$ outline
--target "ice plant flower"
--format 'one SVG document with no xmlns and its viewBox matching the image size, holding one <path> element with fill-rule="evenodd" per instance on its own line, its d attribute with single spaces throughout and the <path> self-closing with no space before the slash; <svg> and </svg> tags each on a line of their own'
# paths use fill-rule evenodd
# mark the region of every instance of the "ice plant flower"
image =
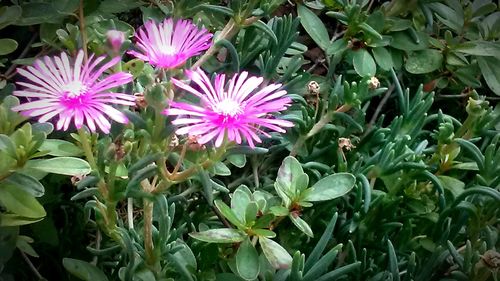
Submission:
<svg viewBox="0 0 500 281">
<path fill-rule="evenodd" d="M 270 135 L 261 129 L 265 128 L 284 133 L 284 127 L 293 127 L 291 122 L 274 118 L 269 114 L 285 110 L 291 103 L 291 99 L 285 96 L 287 92 L 280 89 L 282 84 L 271 84 L 261 88 L 264 78 L 249 76 L 246 71 L 235 75 L 226 83 L 226 78 L 224 74 L 217 74 L 213 84 L 205 73 L 201 69 L 196 70 L 187 72 L 190 79 L 198 86 L 199 90 L 179 80 L 172 79 L 173 83 L 178 87 L 198 97 L 202 105 L 196 105 L 180 102 L 171 101 L 164 114 L 171 116 L 180 116 L 171 123 L 178 126 L 177 134 L 187 134 L 191 136 L 199 136 L 198 143 L 203 144 L 215 138 L 215 146 L 220 147 L 225 137 L 229 140 L 241 144 L 245 139 L 251 147 L 255 147 L 255 142 L 262 142 L 258 134 L 270 137 Z"/>
<path fill-rule="evenodd" d="M 128 53 L 144 61 L 147 61 L 156 67 L 167 69 L 175 68 L 183 64 L 190 58 L 199 54 L 210 47 L 212 35 L 204 28 L 200 29 L 189 20 L 179 20 L 175 21 L 171 18 L 165 20 L 161 23 L 157 23 L 151 20 L 136 31 L 135 37 L 137 41 L 136 45 L 140 52 L 134 51 L 129 51 Z"/>
<path fill-rule="evenodd" d="M 18 111 L 27 116 L 34 117 L 39 116 L 39 122 L 45 122 L 58 115 L 58 120 L 56 126 L 57 130 L 67 130 L 72 120 L 78 130 L 85 123 L 91 131 L 96 131 L 97 126 L 103 133 L 109 133 L 111 125 L 107 117 L 121 123 L 127 123 L 128 119 L 123 113 L 114 108 L 109 104 L 134 105 L 135 97 L 131 95 L 121 93 L 109 92 L 110 89 L 132 82 L 132 74 L 120 72 L 109 75 L 103 79 L 99 79 L 102 73 L 120 61 L 119 56 L 104 64 L 98 65 L 106 58 L 103 56 L 95 58 L 91 56 L 87 62 L 83 62 L 84 53 L 80 50 L 74 62 L 69 59 L 66 53 L 62 53 L 58 56 L 51 57 L 47 56 L 34 62 L 33 66 L 29 66 L 25 69 L 21 68 L 17 70 L 20 75 L 27 79 L 26 83 L 20 80 L 17 84 L 24 87 L 24 89 L 14 91 L 14 95 L 21 97 L 27 97 L 29 101 L 13 107 L 13 111 Z"/>
</svg>

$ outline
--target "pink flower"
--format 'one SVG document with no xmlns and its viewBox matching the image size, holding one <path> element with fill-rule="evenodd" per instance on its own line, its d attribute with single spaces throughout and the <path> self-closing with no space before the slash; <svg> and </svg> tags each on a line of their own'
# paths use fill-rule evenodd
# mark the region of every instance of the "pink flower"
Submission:
<svg viewBox="0 0 500 281">
<path fill-rule="evenodd" d="M 14 107 L 13 111 L 21 111 L 23 115 L 32 117 L 40 116 L 39 122 L 45 122 L 58 115 L 59 119 L 56 126 L 58 130 L 67 130 L 72 120 L 78 129 L 85 123 L 91 131 L 95 131 L 97 126 L 105 133 L 109 133 L 111 125 L 106 116 L 120 123 L 125 123 L 129 122 L 124 114 L 108 104 L 134 105 L 135 96 L 107 91 L 113 88 L 132 82 L 132 75 L 124 72 L 115 73 L 99 80 L 101 74 L 121 60 L 117 57 L 99 67 L 98 64 L 104 60 L 103 56 L 96 58 L 90 57 L 88 62 L 83 63 L 84 52 L 80 50 L 75 60 L 70 62 L 66 53 L 53 57 L 46 57 L 36 60 L 33 66 L 29 66 L 25 69 L 19 68 L 18 73 L 26 78 L 28 82 L 16 82 L 25 89 L 14 91 L 13 95 L 21 97 L 28 97 L 29 101 Z"/>
<path fill-rule="evenodd" d="M 278 90 L 282 84 L 273 84 L 263 87 L 259 87 L 263 82 L 263 77 L 249 77 L 247 72 L 234 75 L 226 85 L 224 74 L 216 75 L 214 85 L 202 70 L 187 72 L 192 81 L 198 86 L 198 90 L 176 79 L 171 80 L 176 86 L 189 92 L 200 98 L 201 106 L 171 101 L 170 108 L 165 110 L 164 114 L 172 116 L 180 116 L 171 123 L 180 126 L 175 133 L 180 134 L 188 134 L 192 136 L 199 136 L 198 143 L 203 144 L 215 138 L 215 146 L 220 147 L 226 135 L 229 141 L 234 141 L 239 144 L 245 139 L 252 148 L 255 142 L 261 143 L 258 133 L 268 136 L 271 136 L 260 128 L 267 128 L 284 134 L 285 130 L 281 127 L 293 127 L 292 122 L 273 118 L 269 114 L 284 110 L 290 105 L 291 99 L 285 96 L 286 90 Z"/>
<path fill-rule="evenodd" d="M 130 54 L 140 59 L 148 62 L 157 67 L 164 68 L 175 68 L 185 63 L 191 57 L 198 55 L 203 51 L 209 48 L 211 43 L 212 34 L 208 32 L 205 28 L 200 29 L 188 20 L 179 20 L 175 21 L 170 18 L 158 24 L 150 20 L 136 32 L 135 36 L 137 40 L 137 46 L 140 52 L 133 51 L 129 51 Z"/>
<path fill-rule="evenodd" d="M 125 40 L 125 35 L 122 31 L 114 30 L 109 30 L 106 34 L 108 42 L 114 52 L 119 52 L 122 45 Z"/>
</svg>

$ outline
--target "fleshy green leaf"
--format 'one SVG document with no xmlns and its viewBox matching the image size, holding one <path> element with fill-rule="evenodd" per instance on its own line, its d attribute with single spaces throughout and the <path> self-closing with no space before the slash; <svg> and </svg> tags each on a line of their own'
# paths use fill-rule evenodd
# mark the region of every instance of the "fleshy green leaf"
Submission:
<svg viewBox="0 0 500 281">
<path fill-rule="evenodd" d="M 0 212 L 0 227 L 18 226 L 23 225 L 32 224 L 36 222 L 40 221 L 44 218 L 43 217 L 34 219 L 21 216 L 14 214 L 1 214 Z"/>
<path fill-rule="evenodd" d="M 44 187 L 37 179 L 31 176 L 21 173 L 15 172 L 5 179 L 2 183 L 9 184 L 26 192 L 30 194 L 35 197 L 40 197 L 45 193 Z"/>
<path fill-rule="evenodd" d="M 477 60 L 484 78 L 489 87 L 496 95 L 500 95 L 500 71 L 498 66 L 500 65 L 500 59 L 495 58 L 491 57 L 487 58 L 483 57 L 477 57 Z"/>
<path fill-rule="evenodd" d="M 415 35 L 418 41 L 411 37 L 410 32 L 406 31 L 400 31 L 392 33 L 392 40 L 390 46 L 397 49 L 405 51 L 413 51 L 427 49 L 429 40 L 428 39 L 429 36 L 425 33 L 421 32 L 416 32 Z"/>
<path fill-rule="evenodd" d="M 7 38 L 4 38 L 0 39 L 0 55 L 5 55 L 9 54 L 13 52 L 17 49 L 18 45 L 17 41 Z"/>
<path fill-rule="evenodd" d="M 194 233 L 190 233 L 189 235 L 194 238 L 205 242 L 214 243 L 235 243 L 243 241 L 247 236 L 244 232 L 236 229 L 226 228 L 220 229 L 211 229 L 206 231 Z"/>
<path fill-rule="evenodd" d="M 481 41 L 469 41 L 454 48 L 454 51 L 463 53 L 471 55 L 482 56 L 492 56 L 497 58 L 500 57 L 500 47 L 498 42 Z"/>
<path fill-rule="evenodd" d="M 325 51 L 328 47 L 330 45 L 328 32 L 325 26 L 320 18 L 309 9 L 303 5 L 298 5 L 297 11 L 300 18 L 300 22 L 306 31 L 321 49 Z"/>
<path fill-rule="evenodd" d="M 98 268 L 96 266 L 84 261 L 68 258 L 63 258 L 63 264 L 64 268 L 69 272 L 82 280 L 89 281 L 107 281 L 108 279 L 104 273 Z"/>
<path fill-rule="evenodd" d="M 85 161 L 81 159 L 72 157 L 56 157 L 51 159 L 31 160 L 27 162 L 26 167 L 49 173 L 68 175 L 72 176 L 89 174 L 91 171 L 90 165 Z"/>
<path fill-rule="evenodd" d="M 269 262 L 274 268 L 279 269 L 285 269 L 289 268 L 292 262 L 292 257 L 281 245 L 274 241 L 265 237 L 259 236 L 259 242 L 261 246 L 263 252 Z"/>
<path fill-rule="evenodd" d="M 302 194 L 302 200 L 311 202 L 320 201 L 331 200 L 342 196 L 348 193 L 354 186 L 355 182 L 355 178 L 352 174 L 346 173 L 336 173 L 328 176 L 320 180 Z"/>
<path fill-rule="evenodd" d="M 405 64 L 405 69 L 409 72 L 413 74 L 422 74 L 431 72 L 441 67 L 443 60 L 443 56 L 441 52 L 437 50 L 428 49 L 426 50 L 418 51 L 410 53 L 407 60 Z"/>
<path fill-rule="evenodd" d="M 43 142 L 43 143 L 39 148 L 40 151 L 44 151 L 44 150 L 48 151 L 48 155 L 57 156 L 66 156 L 64 157 L 73 156 L 79 156 L 83 154 L 83 150 L 74 144 L 70 142 L 62 140 L 56 139 L 48 139 Z"/>
<path fill-rule="evenodd" d="M 258 252 L 252 244 L 248 238 L 239 246 L 236 256 L 236 266 L 238 273 L 243 279 L 248 280 L 252 280 L 256 279 L 258 275 L 260 270 L 260 266 Z"/>
<path fill-rule="evenodd" d="M 15 23 L 21 15 L 22 14 L 22 10 L 20 6 L 14 5 L 16 6 L 8 6 L 0 7 L 0 29 L 2 29 L 7 26 Z"/>
<path fill-rule="evenodd" d="M 286 202 L 296 197 L 298 190 L 302 190 L 306 187 L 299 186 L 297 185 L 305 183 L 303 179 L 299 179 L 304 173 L 301 165 L 298 160 L 291 156 L 287 156 L 283 161 L 278 171 L 278 175 L 274 186 L 279 196 Z"/>
<path fill-rule="evenodd" d="M 390 53 L 386 48 L 382 47 L 377 47 L 379 48 L 373 48 L 372 51 L 373 56 L 376 62 L 382 69 L 387 71 L 391 69 L 393 66 L 392 57 Z"/>
<path fill-rule="evenodd" d="M 246 156 L 243 154 L 230 154 L 232 155 L 228 155 L 227 158 L 230 162 L 230 163 L 239 168 L 243 168 L 245 166 L 246 162 Z"/>
<path fill-rule="evenodd" d="M 242 189 L 244 188 L 239 187 L 233 192 L 231 200 L 231 209 L 241 222 L 245 223 L 245 214 L 247 206 L 250 203 L 251 199 L 249 194 Z"/>
<path fill-rule="evenodd" d="M 355 71 L 361 76 L 364 77 L 371 77 L 375 75 L 376 71 L 376 66 L 375 62 L 373 58 L 366 49 L 360 49 L 358 50 L 353 52 L 353 63 Z"/>
<path fill-rule="evenodd" d="M 242 220 L 240 220 L 233 210 L 222 201 L 217 199 L 214 203 L 217 208 L 222 214 L 225 218 L 229 220 L 231 223 L 239 228 L 244 228 L 244 224 Z M 244 209 L 243 211 L 243 216 L 244 214 Z"/>
<path fill-rule="evenodd" d="M 0 187 L 0 203 L 9 211 L 17 215 L 31 219 L 37 219 L 42 218 L 47 215 L 43 207 L 37 200 L 34 196 L 25 191 L 20 189 L 13 185 L 7 184 L 3 184 Z"/>
<path fill-rule="evenodd" d="M 295 216 L 294 214 L 290 214 L 289 217 L 295 226 L 309 237 L 314 237 L 313 233 L 310 227 L 307 222 L 306 222 L 299 216 Z"/>
</svg>

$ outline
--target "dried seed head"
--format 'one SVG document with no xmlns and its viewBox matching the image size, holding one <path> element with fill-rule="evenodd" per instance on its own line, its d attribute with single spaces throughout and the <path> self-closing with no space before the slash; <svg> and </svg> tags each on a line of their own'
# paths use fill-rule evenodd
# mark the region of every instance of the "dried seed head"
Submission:
<svg viewBox="0 0 500 281">
<path fill-rule="evenodd" d="M 309 94 L 314 95 L 318 95 L 320 92 L 320 85 L 315 81 L 310 81 L 307 86 Z"/>
<path fill-rule="evenodd" d="M 179 144 L 179 139 L 176 134 L 173 134 L 170 141 L 169 146 L 171 148 L 177 147 Z"/>
<path fill-rule="evenodd" d="M 375 89 L 379 88 L 380 84 L 380 81 L 375 77 L 371 77 L 369 81 L 368 80 L 368 85 L 370 89 Z"/>
<path fill-rule="evenodd" d="M 144 93 L 135 93 L 134 95 L 136 98 L 136 102 L 135 100 L 136 106 L 136 107 L 140 108 L 144 108 L 143 109 L 147 107 L 147 102 L 144 96 Z"/>
<path fill-rule="evenodd" d="M 197 151 L 206 149 L 206 147 L 204 144 L 200 144 L 197 140 L 201 137 L 197 135 L 190 135 L 187 140 L 188 148 L 189 150 L 193 151 Z"/>
<path fill-rule="evenodd" d="M 338 143 L 339 148 L 342 150 L 344 149 L 349 151 L 353 148 L 356 148 L 352 143 L 350 139 L 346 138 L 339 138 Z"/>
</svg>

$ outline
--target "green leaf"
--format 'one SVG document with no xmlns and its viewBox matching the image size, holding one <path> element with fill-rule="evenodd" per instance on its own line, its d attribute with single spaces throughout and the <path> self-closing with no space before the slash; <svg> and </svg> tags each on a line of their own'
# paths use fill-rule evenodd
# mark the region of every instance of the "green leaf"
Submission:
<svg viewBox="0 0 500 281">
<path fill-rule="evenodd" d="M 16 241 L 18 240 L 19 232 L 19 227 L 1 227 L 0 230 L 0 264 L 4 264 L 8 261 L 9 261 L 13 254 L 16 248 Z M 0 213 L 0 225 L 1 223 L 1 215 Z"/>
<path fill-rule="evenodd" d="M 235 243 L 243 241 L 247 236 L 244 232 L 236 229 L 228 228 L 224 228 L 220 229 L 212 229 L 205 231 L 193 233 L 189 233 L 190 236 L 198 240 L 210 243 Z"/>
<path fill-rule="evenodd" d="M 260 266 L 258 253 L 248 237 L 240 246 L 237 252 L 236 257 L 236 268 L 238 273 L 243 279 L 248 280 L 252 280 L 256 279 L 258 275 L 260 270 Z"/>
<path fill-rule="evenodd" d="M 417 51 L 409 53 L 408 59 L 406 61 L 405 65 L 405 69 L 409 72 L 413 74 L 422 74 L 431 72 L 441 67 L 443 62 L 443 56 L 440 51 L 431 49 L 426 49 L 428 50 Z"/>
<path fill-rule="evenodd" d="M 79 156 L 83 154 L 83 150 L 74 144 L 70 142 L 62 140 L 56 139 L 46 139 L 39 148 L 39 151 L 48 151 L 48 155 L 55 156 Z"/>
<path fill-rule="evenodd" d="M 35 197 L 40 197 L 45 193 L 44 187 L 37 179 L 33 177 L 19 172 L 15 172 L 5 179 L 1 184 L 9 184 L 13 186 L 30 194 Z"/>
<path fill-rule="evenodd" d="M 16 243 L 16 247 L 23 252 L 33 257 L 39 257 L 39 256 L 29 243 L 33 243 L 34 241 L 33 239 L 27 236 L 19 235 L 17 240 Z"/>
<path fill-rule="evenodd" d="M 375 75 L 376 71 L 376 66 L 375 62 L 373 58 L 366 49 L 360 49 L 356 51 L 353 51 L 353 63 L 355 71 L 361 76 L 364 77 L 371 77 Z"/>
<path fill-rule="evenodd" d="M 311 238 L 314 237 L 313 233 L 310 227 L 307 222 L 306 222 L 299 216 L 297 216 L 292 213 L 292 214 L 289 215 L 289 217 L 295 226 L 304 233 Z"/>
<path fill-rule="evenodd" d="M 235 166 L 239 168 L 243 168 L 245 166 L 246 162 L 246 156 L 243 154 L 232 154 L 227 156 L 228 161 Z"/>
<path fill-rule="evenodd" d="M 283 161 L 279 169 L 276 181 L 274 185 L 277 192 L 280 197 L 286 202 L 290 199 L 294 199 L 298 193 L 298 190 L 302 190 L 306 187 L 300 186 L 297 184 L 303 184 L 304 180 L 300 178 L 304 173 L 301 165 L 298 160 L 291 156 L 287 156 Z"/>
<path fill-rule="evenodd" d="M 145 62 L 139 59 L 133 59 L 124 64 L 123 65 L 123 70 L 130 73 L 135 77 L 137 77 L 142 74 L 143 74 L 143 70 L 145 66 Z"/>
<path fill-rule="evenodd" d="M 34 219 L 32 218 L 28 218 L 14 214 L 4 214 L 0 213 L 0 227 L 4 227 L 17 226 L 31 224 L 35 223 L 42 220 L 44 218 L 38 218 Z"/>
<path fill-rule="evenodd" d="M 303 5 L 298 5 L 297 11 L 300 18 L 300 22 L 306 31 L 324 52 L 329 47 L 330 43 L 328 32 L 322 20 L 313 12 Z"/>
<path fill-rule="evenodd" d="M 0 135 L 0 151 L 3 151 L 13 158 L 17 158 L 16 147 L 16 146 L 13 140 L 8 136 L 1 134 Z"/>
<path fill-rule="evenodd" d="M 68 175 L 73 176 L 90 174 L 91 168 L 89 164 L 85 161 L 81 159 L 72 157 L 56 157 L 51 159 L 31 160 L 27 162 L 26 167 L 49 173 Z"/>
<path fill-rule="evenodd" d="M 258 206 L 256 202 L 251 202 L 246 206 L 245 215 L 245 222 L 247 226 L 249 226 L 256 221 L 257 214 L 259 210 Z"/>
<path fill-rule="evenodd" d="M 239 219 L 232 209 L 228 206 L 222 201 L 217 199 L 214 203 L 217 208 L 222 214 L 226 219 L 228 219 L 231 223 L 239 228 L 244 228 L 244 224 L 242 220 Z"/>
<path fill-rule="evenodd" d="M 7 38 L 4 38 L 0 39 L 0 55 L 5 55 L 9 54 L 13 52 L 17 49 L 18 45 L 17 41 Z"/>
<path fill-rule="evenodd" d="M 244 188 L 240 187 L 239 187 L 233 192 L 231 200 L 231 209 L 237 217 L 241 222 L 245 223 L 245 216 L 247 205 L 250 203 L 251 199 L 249 192 L 244 191 Z"/>
<path fill-rule="evenodd" d="M 197 265 L 196 258 L 190 248 L 183 242 L 177 241 L 175 246 L 181 248 L 173 254 L 169 254 L 169 258 L 172 258 L 173 264 L 176 269 L 184 278 L 184 280 L 190 281 L 194 281 L 192 274 L 192 269 L 196 269 Z M 152 279 L 147 279 L 150 280 Z"/>
<path fill-rule="evenodd" d="M 16 6 L 8 6 L 0 7 L 0 29 L 2 29 L 9 25 L 13 24 L 18 20 L 22 13 L 22 9 L 20 6 L 14 5 Z"/>
<path fill-rule="evenodd" d="M 365 34 L 370 35 L 380 40 L 383 40 L 382 35 L 375 30 L 375 29 L 365 22 L 363 24 L 362 22 L 359 26 L 364 32 Z"/>
<path fill-rule="evenodd" d="M 500 57 L 500 45 L 498 42 L 480 41 L 469 41 L 458 46 L 454 48 L 454 51 L 477 56 L 491 56 L 496 58 Z"/>
<path fill-rule="evenodd" d="M 138 1 L 132 0 L 106 0 L 102 1 L 99 7 L 99 11 L 106 13 L 113 14 L 125 12 L 138 7 L 142 5 L 142 3 Z"/>
<path fill-rule="evenodd" d="M 60 14 L 67 15 L 71 15 L 78 10 L 79 6 L 79 0 L 60 0 L 56 1 L 53 1 L 52 4 L 53 8 Z"/>
<path fill-rule="evenodd" d="M 492 57 L 487 58 L 483 57 L 476 57 L 481 70 L 481 72 L 486 82 L 489 87 L 495 94 L 500 96 L 500 71 L 499 67 L 500 63 L 500 59 Z"/>
<path fill-rule="evenodd" d="M 44 23 L 59 23 L 64 17 L 64 15 L 59 14 L 53 7 L 52 5 L 46 3 L 32 2 L 27 3 L 22 3 L 22 15 L 16 23 L 16 25 L 26 26 L 39 24 Z"/>
<path fill-rule="evenodd" d="M 268 238 L 272 238 L 276 237 L 276 233 L 270 230 L 266 229 L 252 229 L 252 231 L 255 235 L 260 236 L 266 237 Z"/>
<path fill-rule="evenodd" d="M 376 62 L 382 69 L 387 71 L 391 69 L 394 66 L 392 60 L 392 56 L 391 54 L 386 48 L 382 47 L 372 48 L 372 53 L 374 58 Z"/>
<path fill-rule="evenodd" d="M 7 184 L 3 184 L 0 187 L 0 203 L 9 211 L 17 215 L 32 219 L 37 219 L 42 218 L 47 215 L 43 207 L 37 200 L 34 196 L 25 191 L 20 189 L 13 185 Z"/>
<path fill-rule="evenodd" d="M 354 186 L 355 182 L 355 178 L 352 174 L 346 173 L 336 173 L 328 176 L 320 180 L 309 189 L 305 191 L 302 195 L 302 200 L 311 202 L 320 201 L 331 200 L 342 196 L 348 193 Z"/>
<path fill-rule="evenodd" d="M 66 270 L 75 276 L 82 280 L 89 281 L 107 281 L 108 279 L 104 273 L 98 268 L 96 266 L 84 261 L 68 258 L 63 258 L 63 265 Z"/>
<path fill-rule="evenodd" d="M 270 209 L 270 211 L 273 215 L 278 216 L 287 216 L 289 213 L 289 209 L 285 207 L 281 206 L 272 206 Z"/>
<path fill-rule="evenodd" d="M 428 37 L 429 37 L 426 33 L 420 32 L 416 32 L 416 36 L 419 41 L 415 41 L 410 35 L 408 31 L 398 31 L 400 32 L 395 32 L 391 34 L 392 36 L 391 47 L 401 50 L 406 51 L 413 51 L 426 49 L 428 46 Z"/>
<path fill-rule="evenodd" d="M 441 182 L 444 188 L 446 189 L 453 194 L 454 197 L 456 197 L 462 193 L 464 191 L 465 183 L 455 178 L 447 176 L 441 175 L 438 176 L 438 178 Z"/>
<path fill-rule="evenodd" d="M 329 56 L 335 55 L 340 52 L 342 52 L 346 50 L 348 46 L 348 41 L 343 38 L 341 38 L 335 41 L 327 48 L 326 53 Z"/>
<path fill-rule="evenodd" d="M 274 241 L 265 237 L 259 236 L 259 242 L 261 246 L 263 252 L 269 262 L 274 268 L 279 269 L 286 269 L 290 267 L 292 262 L 292 257 L 281 245 Z"/>
<path fill-rule="evenodd" d="M 274 45 L 278 45 L 278 40 L 275 33 L 273 31 L 267 24 L 260 20 L 259 20 L 255 22 L 251 25 L 259 29 L 265 33 L 273 43 Z"/>
<path fill-rule="evenodd" d="M 216 175 L 227 176 L 231 175 L 231 171 L 230 170 L 225 164 L 221 162 L 216 162 L 214 166 L 214 172 Z"/>
</svg>

